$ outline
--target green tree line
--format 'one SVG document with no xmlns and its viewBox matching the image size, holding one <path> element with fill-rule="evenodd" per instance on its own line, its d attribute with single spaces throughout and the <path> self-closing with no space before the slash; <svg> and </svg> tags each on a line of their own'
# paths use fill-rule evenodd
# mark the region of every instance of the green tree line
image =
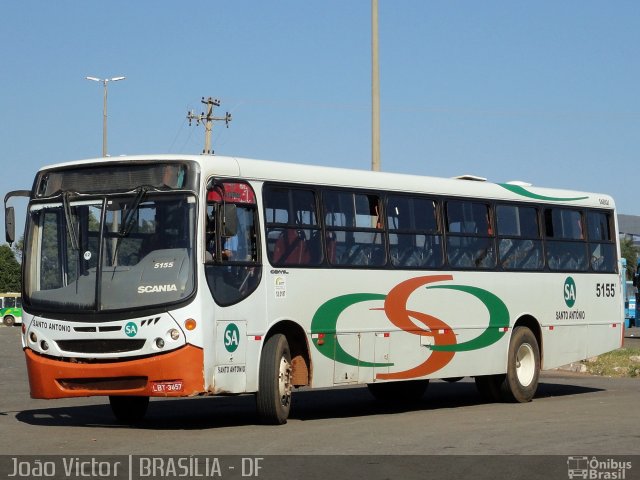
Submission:
<svg viewBox="0 0 640 480">
<path fill-rule="evenodd" d="M 639 253 L 638 248 L 633 245 L 633 241 L 629 238 L 625 238 L 620 241 L 621 253 L 622 257 L 626 259 L 627 263 L 627 279 L 631 280 L 636 272 L 637 264 Z"/>
<path fill-rule="evenodd" d="M 21 292 L 21 268 L 20 264 L 16 258 L 15 252 L 6 244 L 2 244 L 0 247 L 0 292 Z"/>
</svg>

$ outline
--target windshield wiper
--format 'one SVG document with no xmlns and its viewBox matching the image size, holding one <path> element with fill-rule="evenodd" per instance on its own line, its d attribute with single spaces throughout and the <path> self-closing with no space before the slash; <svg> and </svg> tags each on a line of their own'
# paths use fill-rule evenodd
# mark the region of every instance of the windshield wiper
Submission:
<svg viewBox="0 0 640 480">
<path fill-rule="evenodd" d="M 137 194 L 133 201 L 124 215 L 122 222 L 118 230 L 118 238 L 113 253 L 112 265 L 117 265 L 117 256 L 119 247 L 123 238 L 128 236 L 135 222 L 135 215 L 140 205 L 146 196 L 147 193 L 151 187 L 145 186 L 140 186 L 137 190 Z"/>
<path fill-rule="evenodd" d="M 71 213 L 70 199 L 71 193 L 67 191 L 63 193 L 62 198 L 65 221 L 67 232 L 71 242 L 71 248 L 74 250 L 79 250 L 79 243 L 78 234 L 75 227 L 72 212 Z"/>
<path fill-rule="evenodd" d="M 122 222 L 119 229 L 118 234 L 120 237 L 124 237 L 128 236 L 134 224 L 135 220 L 135 215 L 140 205 L 146 196 L 147 192 L 149 191 L 150 187 L 146 186 L 142 186 L 137 189 L 137 194 L 135 198 L 131 204 L 126 212 Z"/>
</svg>

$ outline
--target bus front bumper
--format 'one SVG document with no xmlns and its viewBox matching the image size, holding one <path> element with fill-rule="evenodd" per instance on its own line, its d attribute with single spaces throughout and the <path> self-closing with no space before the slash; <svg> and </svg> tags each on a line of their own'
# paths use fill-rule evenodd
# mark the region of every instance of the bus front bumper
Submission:
<svg viewBox="0 0 640 480">
<path fill-rule="evenodd" d="M 42 399 L 95 396 L 120 395 L 170 397 L 193 396 L 204 392 L 203 365 L 204 357 L 202 348 L 187 345 L 177 350 L 156 356 L 108 363 L 76 363 L 56 360 L 38 355 L 28 348 L 25 350 L 31 397 Z"/>
</svg>

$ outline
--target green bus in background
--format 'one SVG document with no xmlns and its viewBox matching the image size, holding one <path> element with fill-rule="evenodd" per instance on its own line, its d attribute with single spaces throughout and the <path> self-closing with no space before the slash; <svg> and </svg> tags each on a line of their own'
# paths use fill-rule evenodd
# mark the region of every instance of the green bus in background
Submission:
<svg viewBox="0 0 640 480">
<path fill-rule="evenodd" d="M 7 326 L 11 326 L 22 323 L 22 301 L 20 293 L 0 293 L 0 318 L 2 319 L 2 323 Z"/>
</svg>

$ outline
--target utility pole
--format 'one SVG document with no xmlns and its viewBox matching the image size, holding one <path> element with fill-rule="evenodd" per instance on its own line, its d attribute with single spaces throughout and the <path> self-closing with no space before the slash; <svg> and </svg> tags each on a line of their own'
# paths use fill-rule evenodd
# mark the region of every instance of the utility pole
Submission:
<svg viewBox="0 0 640 480">
<path fill-rule="evenodd" d="M 372 115 L 372 158 L 371 169 L 374 171 L 380 171 L 380 98 L 379 75 L 378 37 L 378 0 L 372 0 L 372 11 L 371 15 L 372 23 Z"/>
<path fill-rule="evenodd" d="M 205 145 L 202 154 L 207 155 L 214 155 L 211 144 L 211 135 L 214 121 L 224 121 L 227 127 L 232 118 L 231 114 L 227 111 L 224 117 L 213 117 L 213 108 L 220 106 L 220 100 L 210 97 L 206 98 L 202 97 L 201 102 L 207 107 L 205 112 L 200 113 L 199 115 L 194 113 L 193 111 L 188 112 L 187 117 L 190 126 L 192 125 L 192 121 L 195 120 L 197 125 L 204 124 L 205 128 Z"/>
</svg>

